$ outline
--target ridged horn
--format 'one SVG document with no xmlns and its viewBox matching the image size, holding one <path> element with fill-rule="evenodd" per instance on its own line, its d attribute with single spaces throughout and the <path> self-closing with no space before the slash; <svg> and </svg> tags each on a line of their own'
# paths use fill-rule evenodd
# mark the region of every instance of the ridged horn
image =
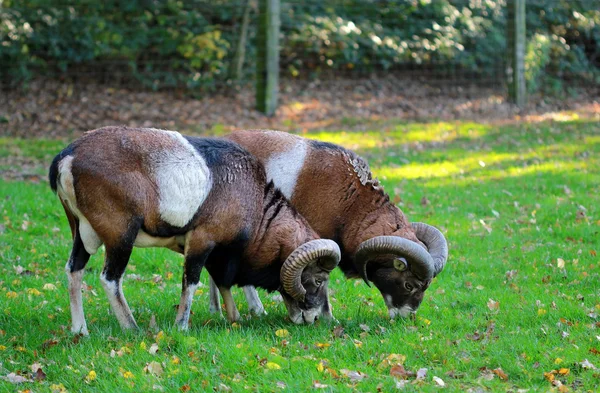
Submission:
<svg viewBox="0 0 600 393">
<path fill-rule="evenodd" d="M 319 266 L 324 270 L 329 272 L 337 266 L 341 258 L 341 253 L 339 247 L 334 241 L 325 239 L 316 239 L 303 244 L 293 251 L 288 257 L 284 263 L 281 270 L 280 277 L 284 290 L 295 299 L 299 301 L 304 301 L 306 291 L 301 282 L 302 271 L 310 264 L 318 260 Z"/>
<path fill-rule="evenodd" d="M 436 228 L 427 224 L 419 222 L 413 222 L 411 225 L 415 231 L 416 237 L 427 246 L 429 252 L 433 260 L 434 266 L 434 277 L 438 275 L 443 270 L 448 258 L 448 247 L 447 242 L 443 234 Z"/>
<path fill-rule="evenodd" d="M 407 239 L 397 236 L 378 236 L 367 240 L 360 244 L 355 256 L 355 265 L 365 282 L 370 286 L 367 274 L 366 268 L 369 261 L 378 256 L 391 254 L 408 259 L 408 267 L 419 279 L 424 280 L 431 279 L 434 275 L 434 262 L 430 254 L 422 247 L 418 244 Z"/>
</svg>

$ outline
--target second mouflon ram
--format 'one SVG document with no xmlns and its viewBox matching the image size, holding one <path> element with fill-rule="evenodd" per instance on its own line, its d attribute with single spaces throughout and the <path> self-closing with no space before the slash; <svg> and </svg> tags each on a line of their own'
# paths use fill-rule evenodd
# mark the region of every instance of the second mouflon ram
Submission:
<svg viewBox="0 0 600 393">
<path fill-rule="evenodd" d="M 165 247 L 185 255 L 181 297 L 175 324 L 187 329 L 192 300 L 202 268 L 206 267 L 217 284 L 226 303 L 235 307 L 227 309 L 230 319 L 237 319 L 235 306 L 231 298 L 230 287 L 251 285 L 281 292 L 290 317 L 294 323 L 312 323 L 321 312 L 328 317 L 327 286 L 330 272 L 340 260 L 340 249 L 333 241 L 320 238 L 266 177 L 264 168 L 255 157 L 233 142 L 213 139 L 189 137 L 170 131 L 116 127 L 105 127 L 85 134 L 62 151 L 53 161 L 49 175 L 51 187 L 58 194 L 71 227 L 73 246 L 67 266 L 73 332 L 87 334 L 81 289 L 83 272 L 90 257 L 104 243 L 106 253 L 101 281 L 114 312 L 122 328 L 133 328 L 137 325 L 123 294 L 122 281 L 133 247 Z"/>
<path fill-rule="evenodd" d="M 382 294 L 391 319 L 398 315 L 406 317 L 416 312 L 431 281 L 444 267 L 448 257 L 447 243 L 442 233 L 434 227 L 424 223 L 409 223 L 403 212 L 393 204 L 377 180 L 373 178 L 368 165 L 362 158 L 353 152 L 337 145 L 307 139 L 283 132 L 264 130 L 246 130 L 233 133 L 225 137 L 238 143 L 256 156 L 265 166 L 267 175 L 322 237 L 333 239 L 339 244 L 342 254 L 339 266 L 348 278 L 361 277 L 368 285 L 371 280 Z M 263 306 L 252 288 L 244 288 L 250 309 L 259 314 Z M 217 294 L 211 290 L 211 311 L 217 310 L 219 301 Z"/>
</svg>

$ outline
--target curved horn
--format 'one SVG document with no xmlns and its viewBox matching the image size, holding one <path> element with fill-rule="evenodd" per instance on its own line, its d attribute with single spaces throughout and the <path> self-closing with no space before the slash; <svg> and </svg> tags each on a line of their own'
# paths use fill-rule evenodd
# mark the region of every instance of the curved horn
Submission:
<svg viewBox="0 0 600 393">
<path fill-rule="evenodd" d="M 367 263 L 375 257 L 380 255 L 393 254 L 407 258 L 409 261 L 409 268 L 416 276 L 423 280 L 428 280 L 434 276 L 434 262 L 430 254 L 422 247 L 418 244 L 407 239 L 397 236 L 378 236 L 371 239 L 364 241 L 359 247 L 355 256 L 355 264 L 364 281 L 370 286 L 366 270 Z"/>
<path fill-rule="evenodd" d="M 438 275 L 443 270 L 448 258 L 448 247 L 447 242 L 443 234 L 436 228 L 427 224 L 419 222 L 412 222 L 412 226 L 418 239 L 426 245 L 433 260 L 435 270 L 434 271 L 434 277 Z"/>
<path fill-rule="evenodd" d="M 299 301 L 304 301 L 306 291 L 301 282 L 302 271 L 310 264 L 319 259 L 318 263 L 321 268 L 329 272 L 335 268 L 341 259 L 341 253 L 339 247 L 334 241 L 325 239 L 316 239 L 308 242 L 300 246 L 290 254 L 284 263 L 281 270 L 280 277 L 284 290 L 295 299 Z"/>
</svg>

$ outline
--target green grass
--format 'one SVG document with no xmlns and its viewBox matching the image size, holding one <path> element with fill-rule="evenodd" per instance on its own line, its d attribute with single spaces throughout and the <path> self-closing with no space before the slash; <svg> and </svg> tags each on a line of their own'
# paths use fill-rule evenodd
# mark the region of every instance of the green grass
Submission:
<svg viewBox="0 0 600 393">
<path fill-rule="evenodd" d="M 451 253 L 446 269 L 433 281 L 415 321 L 388 321 L 380 294 L 359 281 L 346 281 L 337 270 L 332 276 L 332 307 L 345 333 L 341 334 L 331 325 L 295 326 L 286 320 L 284 306 L 261 291 L 269 316 L 247 319 L 233 326 L 208 313 L 208 287 L 201 287 L 194 302 L 191 331 L 182 334 L 172 327 L 179 295 L 181 259 L 172 252 L 156 249 L 135 250 L 124 282 L 125 294 L 143 332 L 121 332 L 100 285 L 101 255 L 93 256 L 87 268 L 84 302 L 90 337 L 81 339 L 69 333 L 70 316 L 64 268 L 70 247 L 70 231 L 58 201 L 44 181 L 3 181 L 0 185 L 0 374 L 31 374 L 31 364 L 39 363 L 47 377 L 42 381 L 14 385 L 0 379 L 0 392 L 31 389 L 36 392 L 61 391 L 138 391 L 197 391 L 230 388 L 234 391 L 306 391 L 317 382 L 328 386 L 323 391 L 393 391 L 397 384 L 385 359 L 393 353 L 408 371 L 428 368 L 424 380 L 410 378 L 403 391 L 544 391 L 556 390 L 543 374 L 564 368 L 556 377 L 570 391 L 596 391 L 600 371 L 580 367 L 585 359 L 600 368 L 600 256 L 600 125 L 577 119 L 568 121 L 497 126 L 472 123 L 397 123 L 369 133 L 327 132 L 308 136 L 347 145 L 366 157 L 390 194 L 412 221 L 424 221 L 442 228 L 448 239 Z M 36 173 L 42 173 L 53 156 L 65 143 L 61 141 L 0 139 L 0 163 L 31 161 Z M 159 377 L 143 371 L 150 362 L 159 362 L 163 371 Z M 367 377 L 359 381 L 344 375 L 343 369 L 364 373 Z M 241 292 L 234 292 L 242 313 L 248 314 Z M 438 387 L 433 377 L 442 378 L 446 387 Z M 160 348 L 155 354 L 148 353 L 153 342 Z M 275 334 L 280 328 L 288 331 L 284 338 Z M 159 329 L 149 328 L 153 315 Z"/>
</svg>

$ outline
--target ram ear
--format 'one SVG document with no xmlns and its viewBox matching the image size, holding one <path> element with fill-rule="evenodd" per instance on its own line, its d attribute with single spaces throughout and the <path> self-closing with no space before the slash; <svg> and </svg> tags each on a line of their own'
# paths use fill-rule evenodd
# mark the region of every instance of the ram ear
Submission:
<svg viewBox="0 0 600 393">
<path fill-rule="evenodd" d="M 395 260 L 394 258 L 393 264 L 395 269 L 401 272 L 407 269 L 408 268 L 408 264 L 405 258 L 396 258 Z"/>
</svg>

